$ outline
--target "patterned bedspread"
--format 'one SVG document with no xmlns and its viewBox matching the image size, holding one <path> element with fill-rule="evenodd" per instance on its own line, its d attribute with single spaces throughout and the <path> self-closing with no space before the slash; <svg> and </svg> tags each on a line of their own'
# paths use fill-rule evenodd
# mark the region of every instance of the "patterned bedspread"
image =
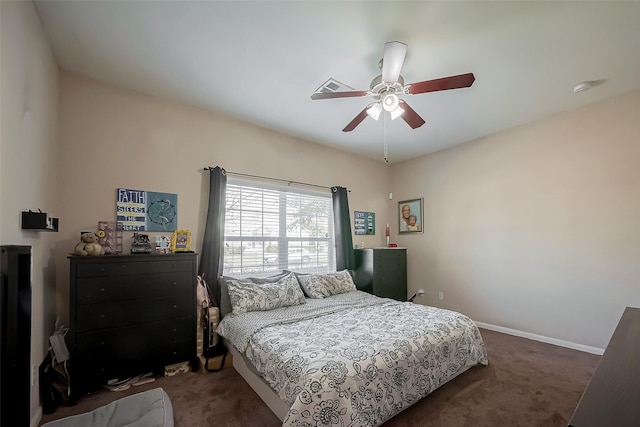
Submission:
<svg viewBox="0 0 640 427">
<path fill-rule="evenodd" d="M 258 371 L 284 401 L 291 406 L 282 426 L 377 426 L 422 398 L 446 382 L 475 365 L 488 363 L 486 351 L 479 330 L 467 316 L 452 311 L 376 297 L 360 291 L 355 291 L 318 300 L 307 299 L 306 304 L 267 311 L 225 316 L 217 331 L 244 353 Z"/>
</svg>

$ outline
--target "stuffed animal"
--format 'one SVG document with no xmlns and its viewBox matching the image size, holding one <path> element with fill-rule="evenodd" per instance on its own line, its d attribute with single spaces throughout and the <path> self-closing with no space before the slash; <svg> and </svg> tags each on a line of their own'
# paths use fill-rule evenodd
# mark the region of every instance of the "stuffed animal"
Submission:
<svg viewBox="0 0 640 427">
<path fill-rule="evenodd" d="M 104 254 L 103 248 L 98 242 L 98 236 L 94 233 L 86 232 L 81 233 L 81 240 L 76 246 L 73 252 L 74 255 L 80 255 L 84 256 L 88 255 L 92 256 Z"/>
</svg>

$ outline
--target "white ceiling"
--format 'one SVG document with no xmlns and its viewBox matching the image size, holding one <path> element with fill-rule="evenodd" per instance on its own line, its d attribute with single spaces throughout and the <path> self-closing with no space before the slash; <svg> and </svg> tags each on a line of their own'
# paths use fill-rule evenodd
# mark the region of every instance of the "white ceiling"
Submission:
<svg viewBox="0 0 640 427">
<path fill-rule="evenodd" d="M 401 75 L 409 83 L 472 72 L 477 79 L 471 88 L 404 96 L 405 100 L 427 123 L 414 131 L 401 119 L 386 122 L 386 138 L 391 163 L 433 152 L 505 129 L 640 88 L 640 2 L 522 1 L 167 1 L 44 1 L 34 1 L 60 67 L 134 90 L 215 111 L 271 129 L 382 161 L 385 136 L 384 120 L 365 119 L 353 132 L 340 131 L 372 100 L 368 97 L 312 101 L 309 96 L 330 77 L 359 90 L 368 90 L 370 81 L 381 72 L 378 67 L 386 41 L 399 40 L 409 45 Z M 574 94 L 573 86 L 582 81 L 602 82 L 588 91 Z"/>
</svg>

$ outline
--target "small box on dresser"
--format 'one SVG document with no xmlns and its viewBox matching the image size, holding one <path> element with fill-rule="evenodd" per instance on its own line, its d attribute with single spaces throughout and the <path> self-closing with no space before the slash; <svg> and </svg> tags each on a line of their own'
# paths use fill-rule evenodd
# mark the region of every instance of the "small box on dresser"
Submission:
<svg viewBox="0 0 640 427">
<path fill-rule="evenodd" d="M 113 379 L 153 372 L 162 373 L 165 366 L 188 361 L 194 370 L 197 366 L 196 345 L 196 297 L 197 255 L 193 253 L 168 254 L 112 255 L 86 257 L 80 256 L 70 256 L 70 287 L 69 291 L 70 327 L 68 335 L 71 357 L 71 374 L 72 388 L 78 392 Z"/>
</svg>

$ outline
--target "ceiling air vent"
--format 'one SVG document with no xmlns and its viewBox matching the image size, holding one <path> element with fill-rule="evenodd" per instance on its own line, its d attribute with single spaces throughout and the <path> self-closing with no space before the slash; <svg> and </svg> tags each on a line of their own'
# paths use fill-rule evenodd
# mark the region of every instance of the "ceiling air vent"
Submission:
<svg viewBox="0 0 640 427">
<path fill-rule="evenodd" d="M 315 93 L 330 93 L 348 91 L 352 91 L 355 89 L 351 87 L 334 79 L 330 78 L 317 89 Z"/>
</svg>

